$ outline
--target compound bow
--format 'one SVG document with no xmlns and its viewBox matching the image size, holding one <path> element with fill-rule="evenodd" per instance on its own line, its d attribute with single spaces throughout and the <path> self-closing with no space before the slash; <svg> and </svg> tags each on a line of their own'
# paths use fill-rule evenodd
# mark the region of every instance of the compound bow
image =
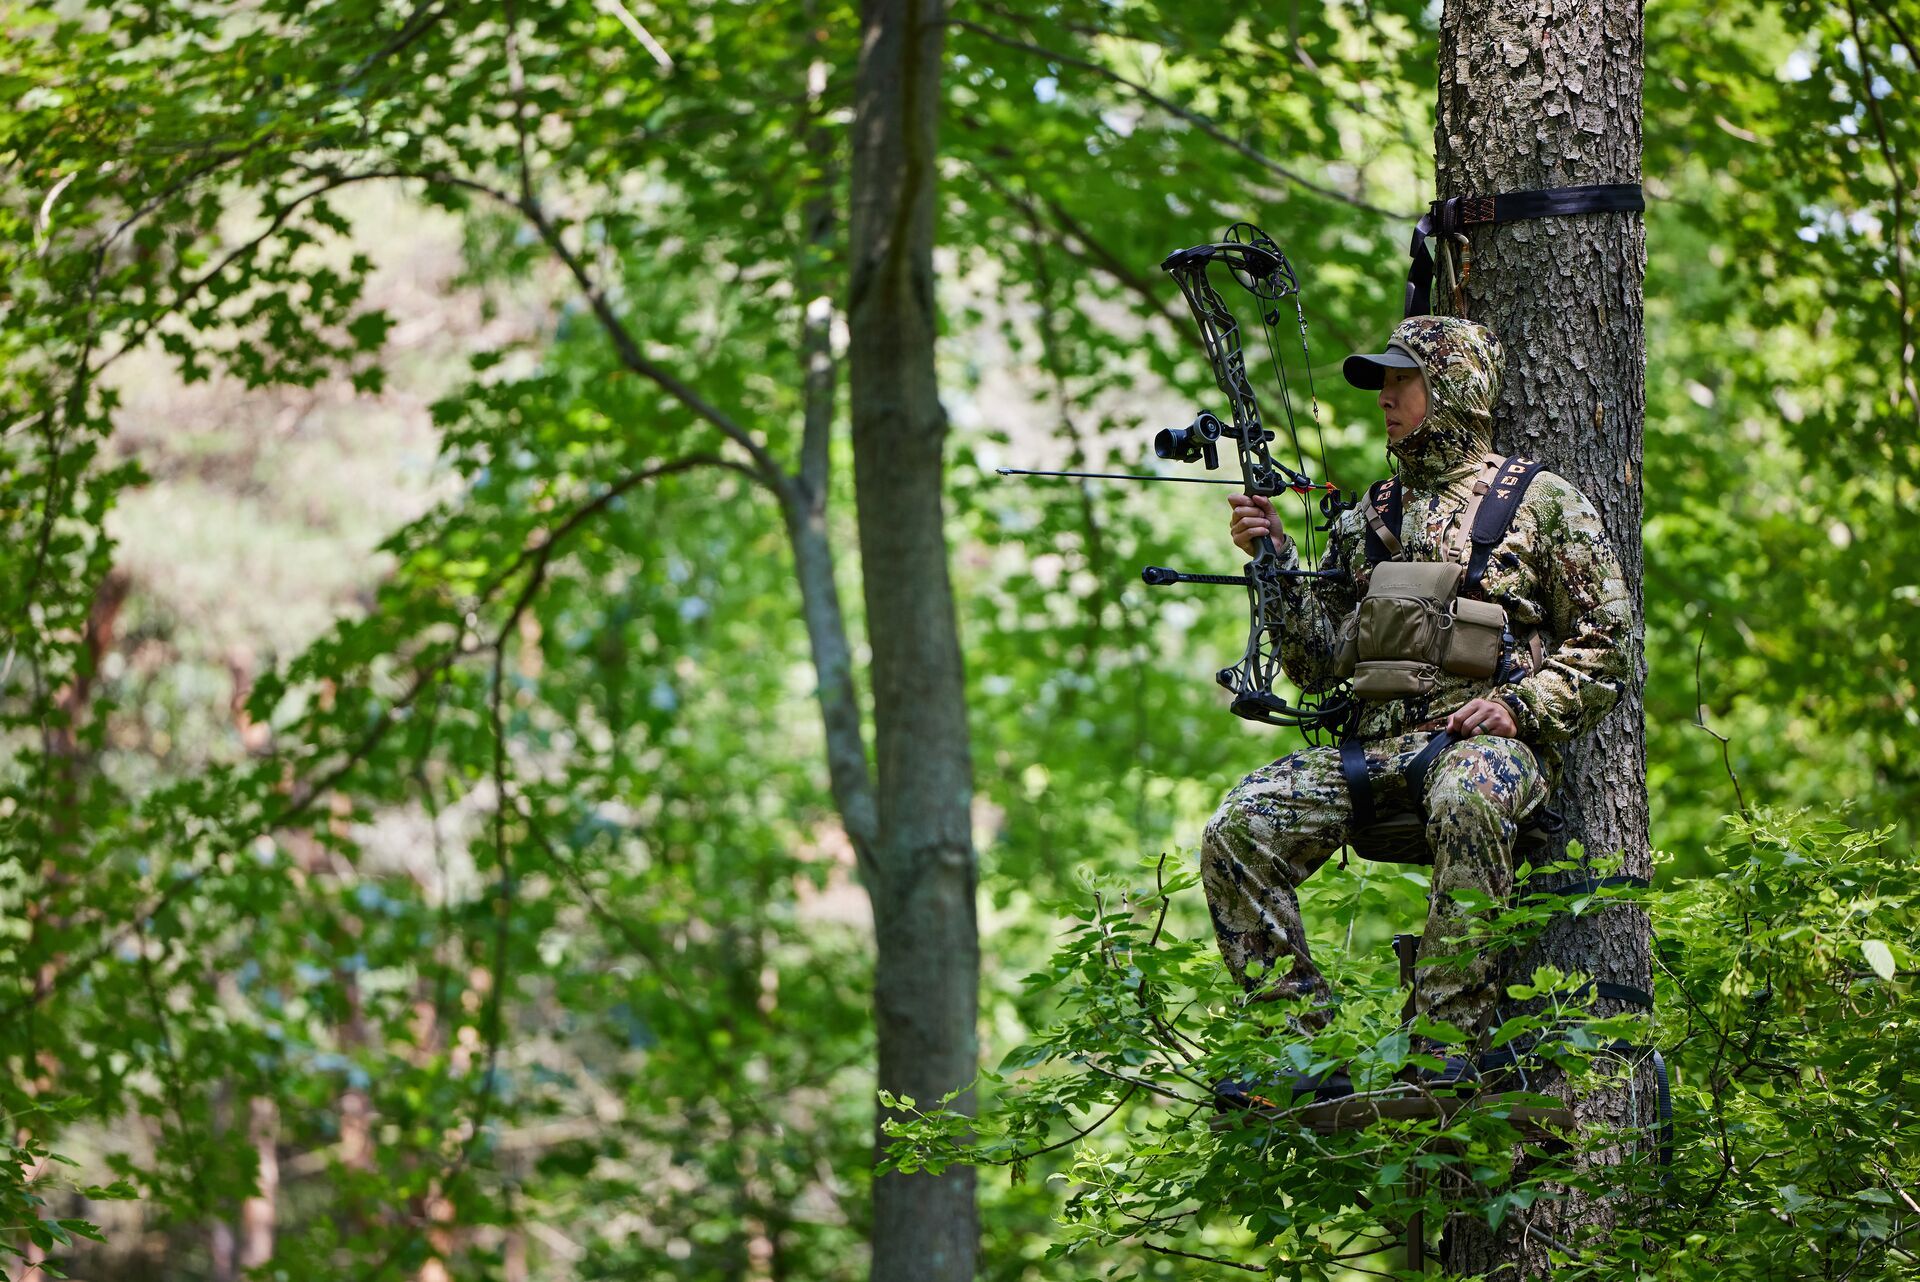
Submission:
<svg viewBox="0 0 1920 1282">
<path fill-rule="evenodd" d="M 1310 530 L 1315 528 L 1307 496 L 1320 494 L 1321 530 L 1329 530 L 1341 511 L 1352 505 L 1335 485 L 1308 477 L 1283 368 L 1273 334 L 1283 299 L 1293 299 L 1299 323 L 1303 355 L 1308 356 L 1306 323 L 1296 273 L 1277 243 L 1253 225 L 1243 222 L 1230 225 L 1220 242 L 1174 252 L 1161 265 L 1176 281 L 1197 323 L 1208 360 L 1231 411 L 1231 425 L 1203 412 L 1189 428 L 1160 432 L 1154 445 L 1159 456 L 1219 466 L 1215 440 L 1224 436 L 1236 444 L 1245 494 L 1271 498 L 1287 492 L 1300 494 Z M 1240 662 L 1218 671 L 1216 681 L 1235 695 L 1230 709 L 1242 718 L 1311 732 L 1334 728 L 1348 716 L 1352 706 L 1345 687 L 1292 706 L 1273 691 L 1281 672 L 1279 650 L 1285 603 L 1283 580 L 1344 577 L 1344 570 L 1285 569 L 1271 539 L 1263 538 L 1244 575 L 1187 574 L 1155 565 L 1141 572 L 1147 584 L 1201 583 L 1246 586 L 1250 610 L 1249 637 Z M 1249 378 L 1237 320 L 1208 275 L 1214 263 L 1226 265 L 1236 282 L 1260 302 L 1264 330 L 1279 386 L 1281 402 L 1300 465 L 1298 471 L 1273 458 L 1267 444 L 1275 434 L 1266 427 Z"/>
<path fill-rule="evenodd" d="M 1197 323 L 1210 367 L 1231 408 L 1231 425 L 1204 411 L 1188 427 L 1159 431 L 1153 445 L 1160 458 L 1219 466 L 1218 442 L 1223 436 L 1237 446 L 1242 481 L 1148 475 L 999 468 L 1000 475 L 1180 482 L 1238 485 L 1246 494 L 1271 498 L 1287 492 L 1299 494 L 1307 517 L 1309 559 L 1313 559 L 1312 532 L 1330 530 L 1340 513 L 1354 505 L 1335 485 L 1308 477 L 1284 367 L 1273 333 L 1283 299 L 1293 299 L 1312 392 L 1307 326 L 1296 272 L 1275 241 L 1250 223 L 1232 223 L 1219 242 L 1176 251 L 1161 264 L 1179 286 Z M 1241 718 L 1304 730 L 1309 736 L 1341 727 L 1354 708 L 1346 687 L 1290 705 L 1272 689 L 1282 673 L 1279 655 L 1286 599 L 1282 589 L 1285 579 L 1344 579 L 1345 570 L 1286 569 L 1270 538 L 1262 540 L 1244 575 L 1191 574 L 1156 565 L 1143 568 L 1143 581 L 1154 586 L 1190 583 L 1245 586 L 1251 617 L 1246 651 L 1237 663 L 1218 672 L 1215 679 L 1235 696 L 1230 709 Z M 1238 284 L 1260 302 L 1263 330 L 1299 466 L 1294 469 L 1275 459 L 1267 447 L 1275 434 L 1266 427 L 1248 375 L 1238 322 L 1208 275 L 1214 263 L 1225 264 Z M 1324 523 L 1315 527 L 1308 497 L 1317 493 Z M 1326 451 L 1322 439 L 1319 448 L 1323 471 Z M 1317 397 L 1312 412 L 1318 426 Z"/>
</svg>

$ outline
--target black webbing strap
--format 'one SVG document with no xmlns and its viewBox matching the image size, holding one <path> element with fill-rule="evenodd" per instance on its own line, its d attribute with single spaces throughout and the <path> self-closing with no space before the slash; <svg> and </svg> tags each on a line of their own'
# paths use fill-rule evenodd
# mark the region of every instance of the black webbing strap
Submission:
<svg viewBox="0 0 1920 1282">
<path fill-rule="evenodd" d="M 1364 748 L 1360 741 L 1349 739 L 1339 745 L 1341 772 L 1349 793 L 1353 811 L 1353 828 L 1358 829 L 1372 825 L 1376 819 L 1373 791 L 1367 771 Z"/>
<path fill-rule="evenodd" d="M 1663 1057 L 1657 1047 L 1622 1041 L 1605 1043 L 1604 1049 L 1617 1055 L 1647 1054 L 1655 1077 L 1657 1120 L 1654 1130 L 1658 1140 L 1657 1154 L 1663 1184 L 1669 1177 L 1673 1161 L 1674 1127 L 1670 1076 Z M 1477 1075 L 1484 1076 L 1509 1069 L 1525 1071 L 1527 1058 L 1540 1048 L 1540 1041 L 1530 1041 L 1526 1046 L 1515 1045 L 1475 1057 L 1474 1064 Z"/>
<path fill-rule="evenodd" d="M 1630 874 L 1618 874 L 1602 877 L 1588 876 L 1552 886 L 1528 887 L 1528 895 L 1571 896 L 1591 894 L 1601 890 L 1619 888 L 1650 889 L 1650 882 L 1645 878 Z"/>
<path fill-rule="evenodd" d="M 1397 555 L 1401 549 L 1399 535 L 1402 523 L 1401 490 L 1396 478 L 1389 477 L 1370 486 L 1362 511 L 1366 526 L 1365 537 L 1365 558 L 1369 566 Z M 1391 537 L 1392 547 L 1381 533 L 1382 529 Z"/>
<path fill-rule="evenodd" d="M 1424 791 L 1427 774 L 1438 757 L 1458 741 L 1451 733 L 1443 730 L 1436 733 L 1408 765 L 1406 777 L 1414 807 L 1425 814 L 1425 800 Z"/>
<path fill-rule="evenodd" d="M 1654 1000 L 1651 994 L 1639 988 L 1610 981 L 1597 980 L 1584 983 L 1570 992 L 1569 998 L 1577 1000 L 1590 994 L 1599 999 L 1617 1000 L 1638 1006 L 1649 1011 L 1654 1008 Z"/>
<path fill-rule="evenodd" d="M 1477 592 L 1487 569 L 1492 551 L 1506 536 L 1520 504 L 1533 480 L 1545 466 L 1540 462 L 1515 456 L 1506 459 L 1495 476 L 1476 513 L 1470 534 L 1471 550 L 1466 575 L 1459 590 L 1464 593 Z"/>
<path fill-rule="evenodd" d="M 1364 748 L 1359 740 L 1345 740 L 1339 746 L 1341 773 L 1352 803 L 1354 830 L 1370 827 L 1377 818 L 1374 790 L 1367 770 Z M 1458 740 L 1445 730 L 1434 734 L 1430 740 L 1408 764 L 1405 774 L 1412 810 L 1424 816 L 1426 778 L 1435 761 Z"/>
<path fill-rule="evenodd" d="M 1530 190 L 1484 196 L 1466 196 L 1434 201 L 1416 225 L 1410 252 L 1412 260 L 1407 282 L 1404 316 L 1428 314 L 1434 263 L 1427 242 L 1432 235 L 1450 236 L 1469 227 L 1543 217 L 1614 212 L 1642 212 L 1645 208 L 1644 194 L 1639 183 L 1617 183 Z"/>
<path fill-rule="evenodd" d="M 1664 1182 L 1673 1165 L 1674 1135 L 1673 1109 L 1668 1071 L 1662 1056 L 1657 1048 L 1649 1048 L 1657 1085 L 1657 1104 L 1659 1119 L 1659 1158 Z"/>
<path fill-rule="evenodd" d="M 1505 538 L 1530 485 L 1545 465 L 1534 460 L 1513 456 L 1503 461 L 1478 506 L 1469 535 L 1471 550 L 1461 592 L 1477 591 L 1489 564 L 1492 550 Z M 1401 551 L 1402 493 L 1395 477 L 1371 485 L 1361 509 L 1365 526 L 1365 558 L 1369 565 L 1395 557 Z"/>
</svg>

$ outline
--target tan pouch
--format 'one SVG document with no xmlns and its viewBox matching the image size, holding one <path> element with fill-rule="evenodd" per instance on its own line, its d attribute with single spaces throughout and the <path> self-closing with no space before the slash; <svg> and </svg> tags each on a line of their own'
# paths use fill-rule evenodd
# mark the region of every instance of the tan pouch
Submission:
<svg viewBox="0 0 1920 1282">
<path fill-rule="evenodd" d="M 1498 674 L 1502 652 L 1502 641 L 1507 625 L 1506 613 L 1503 607 L 1493 603 L 1468 599 L 1458 599 L 1453 602 L 1452 616 L 1441 666 L 1445 672 L 1484 679 Z"/>
<path fill-rule="evenodd" d="M 1354 674 L 1358 658 L 1356 638 L 1358 619 L 1358 609 L 1347 617 L 1340 627 L 1340 642 L 1335 661 L 1335 673 L 1342 679 L 1351 678 Z"/>
<path fill-rule="evenodd" d="M 1438 670 L 1435 664 L 1416 661 L 1378 659 L 1363 661 L 1357 664 L 1353 681 L 1353 694 L 1362 699 L 1379 700 L 1426 695 L 1433 691 Z"/>
<path fill-rule="evenodd" d="M 1382 562 L 1374 568 L 1366 596 L 1358 607 L 1354 635 L 1357 662 L 1420 659 L 1436 663 L 1441 656 L 1450 609 L 1465 567 L 1445 562 Z"/>
</svg>

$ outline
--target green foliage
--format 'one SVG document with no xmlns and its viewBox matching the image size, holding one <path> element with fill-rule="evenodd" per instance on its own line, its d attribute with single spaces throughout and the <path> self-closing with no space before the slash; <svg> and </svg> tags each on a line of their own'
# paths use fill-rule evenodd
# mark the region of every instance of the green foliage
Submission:
<svg viewBox="0 0 1920 1282">
<path fill-rule="evenodd" d="M 1145 1277 L 1156 1252 L 1209 1256 L 1273 1277 L 1320 1277 L 1347 1264 L 1390 1270 L 1393 1233 L 1418 1213 L 1433 1232 L 1450 1216 L 1482 1217 L 1494 1227 L 1576 1187 L 1602 1191 L 1620 1222 L 1589 1240 L 1555 1240 L 1556 1276 L 1744 1277 L 1909 1277 L 1915 1260 L 1904 1239 L 1920 1221 L 1909 1194 L 1920 1165 L 1913 1123 L 1920 1098 L 1909 1077 L 1920 1023 L 1908 946 L 1920 927 L 1920 880 L 1885 847 L 1889 836 L 1799 814 L 1769 813 L 1734 823 L 1723 875 L 1681 881 L 1647 898 L 1658 932 L 1657 1018 L 1588 1015 L 1579 977 L 1543 970 L 1506 990 L 1511 1003 L 1489 1046 L 1519 1048 L 1537 1080 L 1508 1080 L 1481 1108 L 1319 1135 L 1308 1123 L 1304 1081 L 1338 1069 L 1378 1100 L 1419 1095 L 1406 1070 L 1442 1064 L 1409 1046 L 1415 1033 L 1466 1051 L 1459 1029 L 1399 1020 L 1400 993 L 1380 965 L 1346 956 L 1337 1018 L 1323 1032 L 1305 1033 L 1281 1004 L 1248 1009 L 1224 981 L 1208 939 L 1183 940 L 1166 928 L 1170 898 L 1193 880 L 1168 877 L 1153 889 L 1099 893 L 1030 987 L 1053 1003 L 1050 1023 L 981 1078 L 999 1102 L 972 1125 L 934 1108 L 892 1126 L 891 1160 L 907 1170 L 962 1161 L 1009 1168 L 1016 1182 L 1043 1168 L 1067 1189 L 1054 1256 L 1123 1244 Z M 1622 1070 L 1637 1069 L 1635 1114 L 1609 1127 L 1586 1121 L 1572 1147 L 1549 1144 L 1515 1119 L 1571 1082 L 1575 1096 L 1614 1083 Z M 1585 912 L 1642 893 L 1614 889 L 1576 896 L 1527 894 L 1495 918 L 1478 946 L 1510 950 L 1556 912 Z M 1666 1166 L 1646 1044 L 1661 1048 L 1674 1085 L 1675 1143 Z M 1219 1081 L 1252 1082 L 1271 1106 L 1256 1113 L 1218 1113 L 1211 1089 Z M 1338 899 L 1320 902 L 1325 948 L 1338 949 Z"/>
<path fill-rule="evenodd" d="M 574 1276 L 726 1277 L 763 1264 L 809 1279 L 858 1276 L 870 1158 L 869 950 L 846 846 L 823 775 L 813 673 L 768 467 L 793 468 L 808 404 L 799 336 L 813 300 L 843 298 L 846 127 L 858 53 L 853 7 L 685 3 L 640 14 L 672 60 L 661 66 L 610 5 L 186 4 L 16 7 L 0 81 L 0 596 L 0 1115 L 0 1240 L 68 1255 L 69 1211 L 137 1192 L 178 1276 L 206 1274 L 196 1236 L 259 1186 L 245 1104 L 273 1100 L 288 1171 L 275 1263 L 293 1276 L 398 1276 L 450 1252 L 462 1278 L 504 1273 L 496 1229 L 559 1225 Z M 1216 395 L 1153 263 L 1244 215 L 1276 232 L 1304 272 L 1314 384 L 1287 350 L 1305 447 L 1350 487 L 1381 474 L 1375 421 L 1334 370 L 1394 319 L 1408 215 L 1430 189 L 1433 7 L 1073 3 L 955 10 L 944 77 L 941 229 L 953 517 L 981 791 L 990 1063 L 1013 1045 L 977 1155 L 1009 1162 L 1119 1110 L 1084 1142 L 1022 1160 L 1028 1180 L 987 1192 L 993 1277 L 1187 1267 L 1128 1246 L 1137 1215 L 1185 1214 L 1209 1251 L 1259 1239 L 1322 1260 L 1354 1190 L 1406 1210 L 1412 1169 L 1505 1170 L 1500 1118 L 1322 1142 L 1323 1192 L 1252 1130 L 1216 1134 L 1108 1069 L 1194 1099 L 1214 1074 L 1271 1072 L 1273 1046 L 1236 1020 L 1185 877 L 1083 913 L 1080 890 L 1190 836 L 1228 781 L 1285 747 L 1239 733 L 1206 684 L 1242 624 L 1234 595 L 1148 594 L 1139 563 L 1215 568 L 1228 553 L 1215 504 L 1120 486 L 1018 488 L 992 476 L 1001 463 L 1137 469 L 1147 435 Z M 1913 156 L 1911 27 L 1894 7 L 1689 1 L 1649 12 L 1648 711 L 1658 840 L 1677 852 L 1662 897 L 1662 1044 L 1672 1048 L 1683 1124 L 1675 1179 L 1696 1217 L 1651 1226 L 1667 1269 L 1778 1275 L 1900 1267 L 1910 1212 L 1911 894 L 1886 852 L 1910 841 L 1915 783 Z M 486 314 L 537 307 L 543 324 L 431 381 L 442 451 L 436 503 L 386 537 L 362 594 L 299 653 L 267 656 L 236 713 L 226 671 L 145 584 L 132 584 L 123 631 L 174 656 L 166 680 L 129 671 L 114 633 L 115 505 L 150 484 L 129 420 L 129 365 L 158 351 L 179 381 L 231 397 L 248 388 L 346 386 L 364 397 L 419 375 L 367 285 L 382 224 L 354 218 L 354 194 L 386 186 L 459 217 L 465 290 Z M 1353 871 L 1318 888 L 1353 998 L 1324 1043 L 1288 1043 L 1288 1069 L 1346 1060 L 1383 1079 L 1405 1064 L 1380 944 L 1415 915 L 1423 884 Z M 1704 699 L 1749 790 L 1791 805 L 1846 798 L 1857 832 L 1773 817 L 1720 848 L 1721 749 L 1691 725 Z M 47 1149 L 70 1152 L 113 1191 L 63 1187 Z M 1481 1202 L 1495 1217 L 1525 1211 L 1532 1175 Z M 825 512 L 836 548 L 852 523 L 844 484 Z M 466 1237 L 447 1247 L 427 1211 L 445 1202 Z M 841 596 L 860 635 L 855 569 L 841 558 Z M 1064 1237 L 1046 1175 L 1073 1183 Z"/>
<path fill-rule="evenodd" d="M 1909 1238 L 1920 1217 L 1910 1198 L 1920 1164 L 1914 1121 L 1920 1100 L 1910 1069 L 1920 1048 L 1920 1001 L 1916 1000 L 1911 942 L 1920 931 L 1920 884 L 1910 851 L 1891 844 L 1889 828 L 1867 831 L 1801 814 L 1766 813 L 1734 823 L 1723 874 L 1682 883 L 1659 901 L 1661 996 L 1676 1060 L 1676 1104 L 1686 1124 L 1666 1246 L 1674 1277 L 1911 1276 L 1917 1262 Z"/>
</svg>

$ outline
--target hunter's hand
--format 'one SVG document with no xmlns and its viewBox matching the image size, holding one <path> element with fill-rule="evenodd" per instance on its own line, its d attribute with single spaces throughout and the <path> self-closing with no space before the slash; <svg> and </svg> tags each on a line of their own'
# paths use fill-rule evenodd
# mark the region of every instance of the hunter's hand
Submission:
<svg viewBox="0 0 1920 1282">
<path fill-rule="evenodd" d="M 1239 495 L 1229 495 L 1229 502 L 1232 508 L 1231 538 L 1247 557 L 1256 556 L 1257 540 L 1263 536 L 1271 538 L 1275 551 L 1284 551 L 1286 537 L 1274 512 L 1271 502 L 1266 497 Z"/>
<path fill-rule="evenodd" d="M 1448 717 L 1442 728 L 1459 738 L 1467 738 L 1483 734 L 1512 738 L 1518 730 L 1510 708 L 1502 701 L 1483 698 L 1473 700 Z"/>
</svg>

